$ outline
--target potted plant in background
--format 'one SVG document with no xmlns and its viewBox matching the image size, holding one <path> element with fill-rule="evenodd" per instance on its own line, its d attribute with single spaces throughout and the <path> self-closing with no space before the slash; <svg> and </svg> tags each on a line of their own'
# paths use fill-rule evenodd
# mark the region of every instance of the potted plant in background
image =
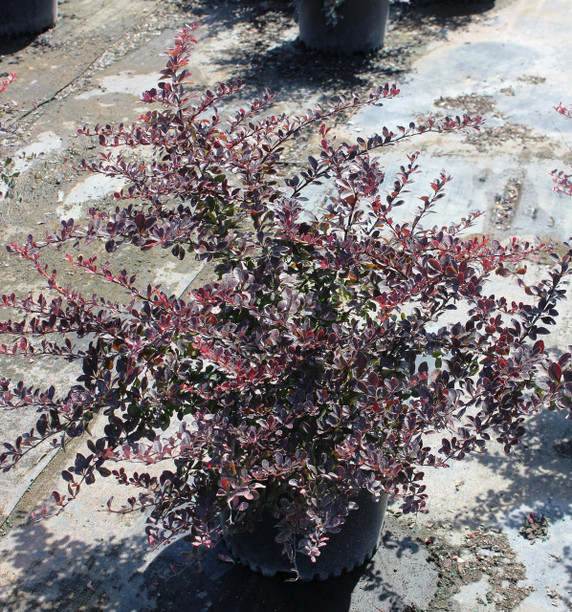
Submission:
<svg viewBox="0 0 572 612">
<path fill-rule="evenodd" d="M 183 536 L 194 552 L 211 547 L 225 534 L 237 557 L 268 574 L 291 568 L 302 578 L 325 577 L 364 561 L 373 551 L 387 495 L 399 499 L 404 512 L 424 511 L 426 500 L 423 472 L 484 449 L 492 434 L 509 450 L 523 436 L 525 417 L 545 407 L 570 409 L 570 353 L 551 360 L 540 337 L 554 324 L 571 255 L 571 249 L 509 241 L 504 246 L 485 237 L 463 237 L 477 213 L 447 227 L 425 226 L 428 213 L 436 206 L 450 177 L 441 173 L 404 222 L 396 220 L 418 167 L 415 151 L 390 179 L 376 152 L 426 133 L 478 128 L 482 119 L 465 117 L 388 129 L 353 144 L 336 144 L 328 124 L 346 110 L 396 97 L 396 87 L 382 86 L 363 101 L 357 95 L 293 118 L 288 115 L 257 117 L 273 100 L 268 92 L 224 121 L 215 108 L 239 91 L 240 84 L 221 84 L 198 100 L 187 87 L 193 25 L 178 33 L 157 87 L 142 96 L 153 107 L 132 124 L 79 130 L 118 152 L 105 152 L 99 162 L 83 162 L 83 169 L 126 179 L 115 210 L 92 209 L 88 225 L 72 219 L 40 239 L 32 237 L 8 249 L 35 267 L 49 285 L 46 296 L 2 296 L 0 306 L 17 314 L 0 322 L 0 332 L 12 341 L 0 346 L 1 353 L 78 361 L 83 369 L 74 387 L 63 391 L 0 378 L 0 404 L 6 409 L 25 406 L 40 413 L 35 427 L 4 447 L 0 461 L 6 470 L 34 446 L 49 441 L 56 446 L 86 434 L 87 448 L 62 475 L 68 486 L 66 494 L 54 493 L 55 505 L 64 506 L 100 475 L 140 489 L 139 497 L 130 497 L 125 511 L 149 510 L 148 536 L 152 544 Z M 169 296 L 156 286 L 139 286 L 136 277 L 84 253 L 67 256 L 81 272 L 126 291 L 125 303 L 90 295 L 65 285 L 42 261 L 43 252 L 69 245 L 84 251 L 101 240 L 110 256 L 127 243 L 144 250 L 162 247 L 179 259 L 190 257 L 209 263 L 213 281 L 194 286 L 187 296 Z M 315 129 L 319 151 L 297 175 L 282 177 L 281 154 L 302 131 Z M 369 516 L 376 536 L 353 553 L 341 539 L 362 508 Z M 524 301 L 512 304 L 487 290 L 487 282 L 494 274 L 515 279 L 523 288 Z M 547 254 L 555 260 L 545 279 L 534 285 L 521 281 L 525 260 Z M 269 532 L 274 554 L 248 560 L 249 543 L 239 533 L 250 530 Z M 149 471 L 129 473 L 121 462 L 134 460 L 149 465 Z M 107 424 L 98 438 L 87 434 L 93 420 Z M 131 157 L 129 148 L 148 147 L 153 156 Z M 314 187 L 329 185 L 329 196 L 319 203 Z M 344 552 L 342 561 L 325 556 L 330 545 Z"/>
<path fill-rule="evenodd" d="M 5 0 L 2 4 L 2 18 L 0 21 L 0 36 L 14 36 L 24 34 L 36 34 L 54 26 L 57 19 L 57 0 Z"/>
<path fill-rule="evenodd" d="M 345 55 L 357 52 L 368 52 L 380 49 L 383 45 L 389 12 L 390 0 L 299 0 L 298 8 L 299 38 L 307 47 L 330 53 Z"/>
</svg>

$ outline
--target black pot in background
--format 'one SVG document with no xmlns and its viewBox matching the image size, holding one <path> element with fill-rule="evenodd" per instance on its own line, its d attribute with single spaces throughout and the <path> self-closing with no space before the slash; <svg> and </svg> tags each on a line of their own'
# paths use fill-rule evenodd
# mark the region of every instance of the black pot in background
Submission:
<svg viewBox="0 0 572 612">
<path fill-rule="evenodd" d="M 389 0 L 347 0 L 339 7 L 338 12 L 341 18 L 335 26 L 327 23 L 326 16 L 323 10 L 325 0 L 298 0 L 299 37 L 306 47 L 334 54 L 346 55 L 358 52 L 366 52 L 378 50 L 383 44 L 389 11 Z"/>
<path fill-rule="evenodd" d="M 14 36 L 22 34 L 32 34 L 39 33 L 55 25 L 57 17 L 57 0 L 3 0 L 0 4 L 0 36 Z"/>
</svg>

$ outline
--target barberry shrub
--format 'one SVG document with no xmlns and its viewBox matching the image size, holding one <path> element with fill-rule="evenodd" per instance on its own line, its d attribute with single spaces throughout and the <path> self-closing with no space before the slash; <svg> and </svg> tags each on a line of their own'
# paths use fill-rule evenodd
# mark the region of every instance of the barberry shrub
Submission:
<svg viewBox="0 0 572 612">
<path fill-rule="evenodd" d="M 568 174 L 561 170 L 552 171 L 553 180 L 555 184 L 554 191 L 559 193 L 563 193 L 572 197 L 572 175 Z M 572 119 L 572 106 L 565 106 L 560 102 L 554 109 L 568 119 Z"/>
<path fill-rule="evenodd" d="M 3 295 L 0 306 L 15 315 L 0 323 L 0 333 L 15 340 L 0 347 L 1 354 L 79 362 L 82 372 L 69 390 L 0 379 L 0 404 L 7 410 L 25 406 L 39 414 L 35 428 L 4 444 L 0 462 L 8 470 L 30 449 L 45 442 L 61 447 L 70 439 L 86 435 L 86 448 L 63 473 L 68 491 L 54 494 L 56 505 L 63 506 L 100 475 L 141 491 L 124 509 L 149 511 L 148 537 L 153 544 L 183 535 L 195 550 L 212 546 L 221 537 L 221 509 L 234 527 L 250 525 L 265 512 L 275 517 L 278 538 L 291 560 L 298 551 L 316 559 L 329 534 L 340 529 L 359 492 L 367 491 L 377 500 L 384 492 L 400 499 L 404 513 L 425 509 L 424 471 L 484 450 L 492 435 L 508 450 L 522 438 L 526 417 L 545 408 L 571 410 L 572 375 L 567 351 L 554 362 L 541 339 L 555 323 L 570 263 L 571 247 L 469 236 L 477 212 L 445 228 L 427 224 L 429 214 L 438 204 L 451 177 L 442 172 L 415 203 L 409 193 L 420 155 L 412 151 L 391 179 L 381 162 L 384 149 L 431 132 L 445 133 L 478 128 L 483 120 L 466 116 L 395 127 L 350 144 L 335 142 L 330 124 L 345 112 L 395 98 L 400 91 L 386 84 L 363 99 L 356 94 L 298 116 L 264 114 L 273 99 L 268 92 L 225 120 L 216 111 L 241 89 L 240 83 L 218 85 L 198 99 L 187 87 L 194 25 L 177 34 L 157 87 L 142 96 L 151 109 L 130 125 L 85 127 L 79 133 L 97 138 L 105 150 L 97 162 L 83 162 L 84 170 L 124 179 L 126 186 L 115 194 L 116 210 L 91 209 L 88 224 L 71 219 L 39 239 L 32 236 L 7 250 L 36 268 L 50 289 L 46 295 Z M 103 241 L 110 258 L 127 243 L 146 251 L 164 248 L 179 260 L 189 257 L 211 264 L 212 280 L 179 297 L 139 283 L 133 274 L 79 253 L 92 241 Z M 42 261 L 45 251 L 74 246 L 68 258 L 81 272 L 125 290 L 123 303 L 64 286 Z M 285 176 L 284 151 L 303 132 L 317 136 L 316 154 L 307 158 L 300 173 Z M 523 288 L 523 302 L 492 294 L 487 281 L 497 275 L 513 280 Z M 523 276 L 526 260 L 543 256 L 553 258 L 543 281 L 528 285 Z M 92 419 L 107 423 L 100 438 L 85 433 Z M 131 474 L 122 461 L 156 465 Z M 407 221 L 396 221 L 394 210 L 411 207 Z M 330 195 L 308 204 L 319 184 Z M 143 146 L 149 155 L 127 156 Z"/>
<path fill-rule="evenodd" d="M 6 89 L 7 86 L 14 80 L 16 76 L 15 73 L 11 73 L 7 76 L 6 80 L 0 79 L 0 93 L 3 93 Z M 0 110 L 4 110 L 10 107 L 7 103 L 0 103 Z"/>
</svg>

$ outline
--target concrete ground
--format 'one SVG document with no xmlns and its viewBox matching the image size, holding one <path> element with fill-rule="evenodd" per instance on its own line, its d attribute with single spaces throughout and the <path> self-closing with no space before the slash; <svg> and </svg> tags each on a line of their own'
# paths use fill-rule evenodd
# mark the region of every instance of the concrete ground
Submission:
<svg viewBox="0 0 572 612">
<path fill-rule="evenodd" d="M 77 174 L 70 165 L 97 155 L 96 144 L 75 137 L 79 125 L 135 119 L 144 108 L 137 96 L 153 84 L 164 60 L 159 56 L 179 26 L 200 17 L 202 25 L 191 69 L 198 89 L 235 77 L 248 79 L 245 97 L 269 85 L 277 94 L 277 108 L 294 112 L 339 91 L 362 90 L 377 82 L 397 81 L 403 94 L 379 108 L 360 111 L 336 127 L 342 136 L 353 138 L 422 117 L 466 112 L 487 116 L 486 128 L 479 134 L 430 137 L 385 154 L 387 170 L 396 169 L 410 150 L 420 148 L 423 171 L 417 180 L 419 192 L 442 167 L 455 177 L 434 223 L 448 223 L 475 209 L 487 211 L 476 231 L 502 239 L 513 234 L 563 240 L 572 235 L 571 199 L 552 192 L 549 170 L 571 166 L 572 125 L 551 108 L 560 102 L 572 103 L 572 87 L 567 62 L 572 53 L 570 0 L 474 0 L 434 3 L 424 0 L 411 7 L 393 6 L 385 48 L 373 58 L 327 59 L 305 51 L 296 42 L 297 27 L 287 1 L 61 0 L 57 28 L 34 38 L 0 41 L 0 73 L 17 72 L 18 78 L 4 95 L 20 106 L 7 120 L 14 130 L 1 141 L 0 159 L 10 154 L 19 168 L 18 197 L 0 200 L 1 242 L 20 241 L 30 232 L 37 234 L 63 218 L 85 214 L 91 202 L 107 202 L 116 186 L 100 177 Z M 524 612 L 572 609 L 572 423 L 559 414 L 545 413 L 530 420 L 525 443 L 507 458 L 499 449 L 426 475 L 430 513 L 416 517 L 401 515 L 396 504 L 390 507 L 380 548 L 371 563 L 337 580 L 307 584 L 264 578 L 231 563 L 222 547 L 207 556 L 201 573 L 174 574 L 180 545 L 153 552 L 147 546 L 143 531 L 145 517 L 109 514 L 104 507 L 109 496 L 122 496 L 107 480 L 90 488 L 62 514 L 45 521 L 29 521 L 30 512 L 60 484 L 59 476 L 73 453 L 35 453 L 16 470 L 0 476 L 0 604 L 4 610 L 60 610 L 321 611 L 346 612 L 514 610 Z M 203 271 L 127 253 L 131 270 L 180 294 Z M 2 253 L 0 257 L 0 292 L 28 290 L 42 286 L 34 274 Z M 74 378 L 74 369 L 49 369 L 44 364 L 1 361 L 0 376 L 18 375 L 64 383 Z M 572 307 L 566 302 L 551 342 L 556 351 L 571 343 Z M 0 416 L 0 439 L 8 440 L 36 418 L 22 413 Z M 521 530 L 531 512 L 538 519 L 535 530 Z M 543 273 L 539 265 L 530 274 Z"/>
</svg>

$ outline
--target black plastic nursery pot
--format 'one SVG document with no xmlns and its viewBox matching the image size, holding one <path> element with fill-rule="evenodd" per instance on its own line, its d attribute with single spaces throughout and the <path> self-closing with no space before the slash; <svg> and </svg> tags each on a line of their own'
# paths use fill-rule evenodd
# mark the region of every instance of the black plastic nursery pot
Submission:
<svg viewBox="0 0 572 612">
<path fill-rule="evenodd" d="M 389 495 L 382 495 L 380 502 L 374 502 L 370 494 L 364 492 L 357 497 L 358 509 L 350 511 L 345 523 L 338 533 L 328 534 L 329 540 L 326 546 L 321 548 L 321 554 L 314 563 L 307 555 L 297 554 L 296 563 L 300 579 L 304 581 L 321 580 L 339 576 L 362 565 L 371 559 L 378 548 Z M 235 560 L 251 569 L 268 577 L 272 577 L 279 573 L 290 573 L 292 569 L 289 561 L 282 551 L 282 544 L 275 541 L 277 531 L 274 520 L 269 518 L 255 523 L 254 532 L 225 533 L 225 543 Z"/>
<path fill-rule="evenodd" d="M 39 33 L 55 25 L 57 17 L 57 0 L 3 0 L 0 3 L 0 36 L 14 36 L 24 34 L 34 34 Z"/>
<path fill-rule="evenodd" d="M 389 12 L 389 0 L 345 0 L 338 9 L 339 19 L 335 25 L 328 24 L 324 10 L 324 0 L 299 0 L 298 10 L 299 30 L 299 37 L 306 47 L 334 54 L 347 55 L 358 52 L 370 52 L 380 49 L 383 45 Z"/>
</svg>

